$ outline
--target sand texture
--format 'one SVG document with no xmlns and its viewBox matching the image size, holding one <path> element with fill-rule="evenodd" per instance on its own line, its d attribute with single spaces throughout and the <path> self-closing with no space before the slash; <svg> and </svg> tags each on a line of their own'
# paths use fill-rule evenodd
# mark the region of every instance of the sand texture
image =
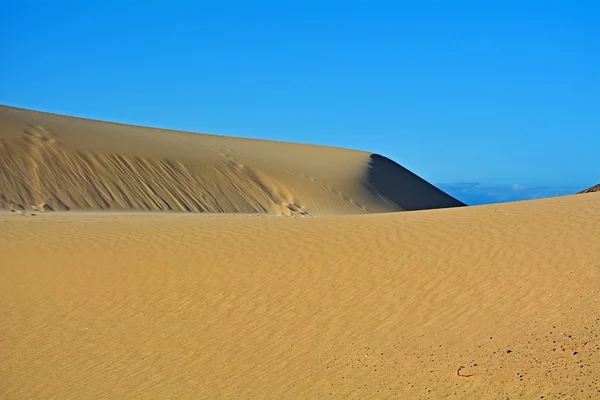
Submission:
<svg viewBox="0 0 600 400">
<path fill-rule="evenodd" d="M 305 218 L 177 213 L 0 213 L 2 253 L 0 260 L 0 398 L 13 399 L 175 398 L 180 399 L 388 398 L 537 399 L 600 399 L 600 192 L 552 199 L 484 206 L 385 214 Z"/>
<path fill-rule="evenodd" d="M 73 118 L 0 106 L 0 209 L 29 210 L 117 210 L 180 211 L 238 213 L 265 213 L 283 215 L 326 215 L 371 213 L 451 207 L 464 205 L 394 162 L 377 154 L 336 148 L 244 139 L 140 127 Z"/>
</svg>

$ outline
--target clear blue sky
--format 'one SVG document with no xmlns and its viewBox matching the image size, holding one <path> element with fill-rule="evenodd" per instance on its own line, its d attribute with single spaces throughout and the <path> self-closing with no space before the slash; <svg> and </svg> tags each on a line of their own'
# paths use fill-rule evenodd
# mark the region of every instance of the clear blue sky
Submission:
<svg viewBox="0 0 600 400">
<path fill-rule="evenodd" d="M 161 5 L 119 1 L 87 2 L 0 1 L 0 104 L 99 119 L 211 133 L 347 147 L 377 152 L 391 158 L 434 183 L 443 183 L 450 187 L 467 182 L 514 189 L 523 193 L 523 187 L 582 189 L 600 181 L 600 2 L 596 1 L 297 1 L 163 1 Z"/>
</svg>

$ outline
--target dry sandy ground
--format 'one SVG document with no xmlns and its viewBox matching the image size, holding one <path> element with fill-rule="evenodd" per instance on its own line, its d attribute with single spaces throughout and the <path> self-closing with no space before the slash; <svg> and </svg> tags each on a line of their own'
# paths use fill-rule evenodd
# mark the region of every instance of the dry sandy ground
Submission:
<svg viewBox="0 0 600 400">
<path fill-rule="evenodd" d="M 600 399 L 600 192 L 552 199 L 489 206 L 383 214 L 305 218 L 232 215 L 72 213 L 0 213 L 0 388 L 5 399 L 213 398 L 335 398 Z"/>
<path fill-rule="evenodd" d="M 328 215 L 373 213 L 461 206 L 461 203 L 389 159 L 372 153 L 327 147 L 235 138 L 156 129 L 75 118 L 0 106 L 0 209 L 194 211 L 198 212 L 261 213 L 284 215 Z"/>
</svg>

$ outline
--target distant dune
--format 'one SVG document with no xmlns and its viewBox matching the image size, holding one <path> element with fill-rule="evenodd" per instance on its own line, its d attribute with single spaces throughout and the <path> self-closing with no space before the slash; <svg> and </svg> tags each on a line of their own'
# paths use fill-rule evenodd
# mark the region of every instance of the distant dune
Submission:
<svg viewBox="0 0 600 400">
<path fill-rule="evenodd" d="M 579 192 L 580 194 L 587 193 L 597 192 L 600 191 L 600 184 L 599 184 L 587 189 L 580 192 Z"/>
<path fill-rule="evenodd" d="M 370 213 L 455 207 L 463 204 L 387 158 L 371 153 L 329 147 L 244 139 L 140 127 L 68 117 L 8 107 L 0 107 L 0 208 L 19 210 L 114 210 L 187 211 L 221 213 L 266 213 L 282 215 L 325 215 Z"/>
</svg>

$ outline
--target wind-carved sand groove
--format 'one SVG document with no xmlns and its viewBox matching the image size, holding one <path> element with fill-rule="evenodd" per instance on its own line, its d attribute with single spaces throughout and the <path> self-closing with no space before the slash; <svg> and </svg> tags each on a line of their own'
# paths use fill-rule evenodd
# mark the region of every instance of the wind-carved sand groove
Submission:
<svg viewBox="0 0 600 400">
<path fill-rule="evenodd" d="M 70 154 L 54 146 L 48 141 L 31 143 L 27 141 L 19 146 L 9 146 L 5 144 L 0 148 L 1 163 L 0 180 L 6 192 L 17 192 L 18 185 L 23 181 L 29 184 L 29 198 L 20 197 L 15 199 L 5 198 L 1 207 L 9 207 L 63 210 L 74 209 L 187 211 L 200 212 L 234 212 L 238 213 L 271 212 L 278 205 L 287 206 L 293 197 L 280 188 L 275 180 L 234 163 L 224 162 L 214 165 L 188 167 L 175 161 L 147 159 L 140 157 L 127 157 L 116 154 L 104 155 L 91 152 L 80 152 Z"/>
<path fill-rule="evenodd" d="M 386 163 L 385 158 L 364 152 L 327 147 L 234 138 L 154 129 L 73 118 L 0 106 L 0 209 L 51 211 L 92 210 L 178 211 L 220 213 L 262 213 L 293 216 L 385 212 L 462 206 L 460 202 L 395 164 Z"/>
</svg>

